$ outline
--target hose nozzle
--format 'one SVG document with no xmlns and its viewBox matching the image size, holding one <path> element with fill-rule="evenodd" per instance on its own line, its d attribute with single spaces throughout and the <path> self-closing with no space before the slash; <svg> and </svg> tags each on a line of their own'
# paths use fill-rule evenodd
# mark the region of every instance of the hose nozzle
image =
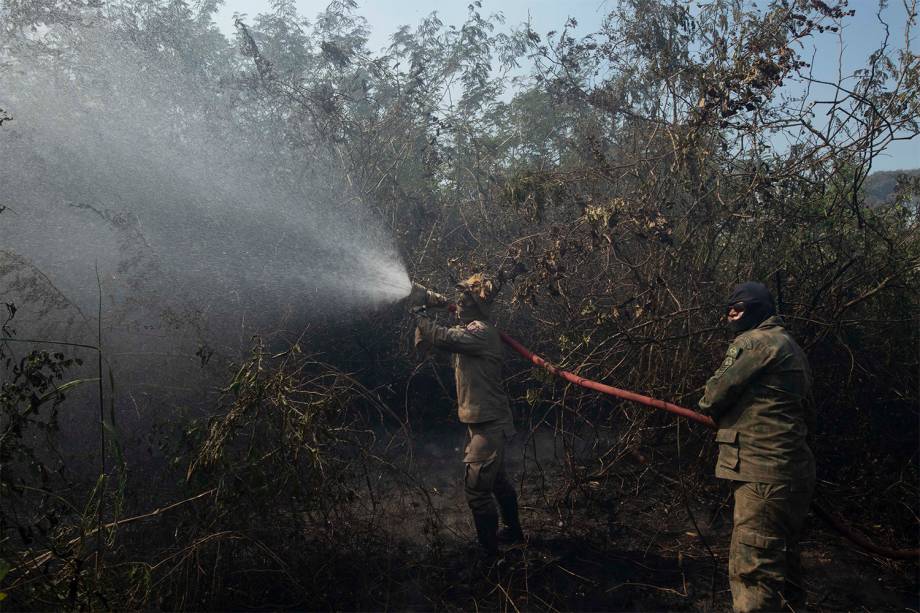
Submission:
<svg viewBox="0 0 920 613">
<path fill-rule="evenodd" d="M 425 310 L 431 308 L 448 308 L 449 302 L 447 298 L 441 294 L 432 291 L 417 283 L 413 283 L 410 293 L 406 300 L 407 307 L 415 313 L 421 306 L 421 310 Z"/>
</svg>

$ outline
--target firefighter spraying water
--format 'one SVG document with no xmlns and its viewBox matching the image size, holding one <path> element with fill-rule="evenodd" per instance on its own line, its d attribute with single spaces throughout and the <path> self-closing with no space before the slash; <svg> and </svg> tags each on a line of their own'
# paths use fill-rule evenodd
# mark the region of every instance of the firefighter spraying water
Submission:
<svg viewBox="0 0 920 613">
<path fill-rule="evenodd" d="M 439 325 L 424 315 L 428 308 L 452 308 L 446 297 L 414 284 L 406 305 L 417 315 L 415 345 L 420 352 L 433 348 L 450 351 L 455 372 L 459 420 L 468 428 L 468 439 L 463 460 L 465 466 L 464 489 L 484 558 L 489 561 L 499 555 L 499 541 L 510 543 L 522 542 L 524 537 L 519 519 L 517 494 L 505 470 L 504 459 L 506 444 L 515 433 L 509 401 L 503 386 L 502 367 L 503 346 L 499 331 L 490 323 L 491 309 L 500 287 L 499 283 L 479 273 L 457 284 L 458 296 L 456 307 L 459 325 L 448 327 Z M 499 513 L 504 526 L 499 532 Z"/>
</svg>

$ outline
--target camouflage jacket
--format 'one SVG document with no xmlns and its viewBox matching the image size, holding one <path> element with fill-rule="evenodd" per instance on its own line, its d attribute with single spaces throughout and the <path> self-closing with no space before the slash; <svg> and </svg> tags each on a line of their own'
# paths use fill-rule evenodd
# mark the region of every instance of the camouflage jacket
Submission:
<svg viewBox="0 0 920 613">
<path fill-rule="evenodd" d="M 814 415 L 810 400 L 811 372 L 804 352 L 784 328 L 781 317 L 772 316 L 755 328 L 739 334 L 731 344 L 721 365 L 707 382 L 699 407 L 711 415 L 718 425 L 716 436 L 720 449 L 716 470 L 716 477 L 737 480 L 770 483 L 794 481 L 814 477 L 814 457 L 806 442 L 806 436 L 813 427 Z"/>
<path fill-rule="evenodd" d="M 503 388 L 502 367 L 503 347 L 497 329 L 484 321 L 474 321 L 465 326 L 446 327 L 437 325 L 431 320 L 420 318 L 417 323 L 416 344 L 427 343 L 434 347 L 452 352 L 455 371 L 459 420 L 464 423 L 479 423 L 498 420 L 512 421 L 509 402 Z"/>
</svg>

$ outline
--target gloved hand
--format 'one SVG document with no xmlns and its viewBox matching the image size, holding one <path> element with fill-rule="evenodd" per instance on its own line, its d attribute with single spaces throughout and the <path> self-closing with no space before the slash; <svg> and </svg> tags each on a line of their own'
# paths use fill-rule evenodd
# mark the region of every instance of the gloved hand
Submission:
<svg viewBox="0 0 920 613">
<path fill-rule="evenodd" d="M 449 302 L 447 298 L 443 295 L 429 290 L 427 294 L 427 301 L 426 306 L 430 308 L 445 308 L 449 306 Z"/>
<path fill-rule="evenodd" d="M 413 283 L 412 288 L 406 302 L 408 308 L 413 311 L 420 310 L 427 308 L 443 308 L 448 306 L 449 301 L 442 295 L 432 291 L 417 283 Z"/>
</svg>

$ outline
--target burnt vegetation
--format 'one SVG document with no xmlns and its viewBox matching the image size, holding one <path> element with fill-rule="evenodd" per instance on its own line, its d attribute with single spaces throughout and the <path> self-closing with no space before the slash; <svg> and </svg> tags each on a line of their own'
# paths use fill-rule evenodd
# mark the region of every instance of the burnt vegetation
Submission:
<svg viewBox="0 0 920 613">
<path fill-rule="evenodd" d="M 508 274 L 496 308 L 498 326 L 552 362 L 579 375 L 693 408 L 729 340 L 718 316 L 727 288 L 737 281 L 763 279 L 813 365 L 818 426 L 813 436 L 821 499 L 884 546 L 917 547 L 920 417 L 920 183 L 915 172 L 872 178 L 872 164 L 891 144 L 919 134 L 920 60 L 905 40 L 882 39 L 861 69 L 844 80 L 814 74 L 807 48 L 842 33 L 860 6 L 800 0 L 753 3 L 620 0 L 597 32 L 577 35 L 574 19 L 547 34 L 506 26 L 476 1 L 462 27 L 447 27 L 434 15 L 395 33 L 386 51 L 367 49 L 367 26 L 353 0 L 336 0 L 314 19 L 303 20 L 290 0 L 274 0 L 271 13 L 237 20 L 235 40 L 227 41 L 211 22 L 217 3 L 153 0 L 98 2 L 35 0 L 3 3 L 0 71 L 15 71 L 17 54 L 27 53 L 64 71 L 104 73 L 105 65 L 86 67 L 60 41 L 100 29 L 161 70 L 174 70 L 217 105 L 162 107 L 176 133 L 214 111 L 264 160 L 285 159 L 271 179 L 295 184 L 307 169 L 321 168 L 341 179 L 349 195 L 337 206 L 369 208 L 393 236 L 411 277 L 439 290 L 475 270 Z M 727 610 L 728 492 L 710 476 L 716 450 L 710 433 L 697 425 L 568 385 L 508 354 L 506 375 L 520 438 L 509 467 L 519 481 L 527 545 L 487 573 L 476 570 L 457 464 L 463 433 L 455 422 L 451 373 L 445 364 L 411 355 L 411 323 L 399 304 L 316 326 L 296 307 L 297 296 L 256 308 L 256 337 L 213 317 L 208 302 L 159 297 L 173 283 L 133 213 L 76 196 L 61 208 L 106 225 L 117 247 L 128 293 L 112 298 L 99 280 L 97 305 L 73 300 L 27 258 L 0 245 L 0 298 L 5 305 L 0 346 L 0 605 L 12 609 L 278 609 Z M 898 608 L 916 605 L 917 564 L 860 554 L 814 519 L 804 545 L 810 604 L 817 608 Z M 144 347 L 132 337 L 155 325 L 173 331 L 176 357 L 156 372 L 163 388 L 136 390 Z M 0 100 L 0 142 L 19 124 L 14 106 Z M 0 192 L 0 222 L 26 212 Z M 909 27 L 917 20 L 917 2 L 906 1 Z M 266 153 L 260 133 L 278 134 Z"/>
</svg>

